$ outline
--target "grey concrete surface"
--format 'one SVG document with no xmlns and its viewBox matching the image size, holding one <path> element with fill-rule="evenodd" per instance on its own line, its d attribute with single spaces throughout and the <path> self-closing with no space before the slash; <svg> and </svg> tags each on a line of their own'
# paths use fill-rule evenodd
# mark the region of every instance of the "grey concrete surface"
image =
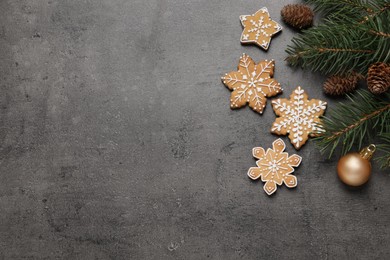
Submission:
<svg viewBox="0 0 390 260">
<path fill-rule="evenodd" d="M 229 107 L 229 91 L 220 83 L 220 76 L 236 68 L 239 56 L 245 51 L 256 60 L 267 58 L 276 60 L 275 78 L 281 83 L 285 91 L 281 97 L 287 97 L 298 84 L 304 87 L 312 98 L 322 98 L 332 105 L 336 102 L 323 95 L 321 89 L 323 78 L 319 75 L 289 68 L 284 61 L 286 48 L 295 32 L 282 23 L 279 13 L 283 5 L 295 1 L 120 0 L 0 0 L 0 259 L 390 259 L 390 174 L 374 166 L 372 181 L 360 189 L 349 189 L 338 180 L 335 171 L 337 157 L 327 161 L 309 141 L 299 153 L 304 161 L 296 172 L 299 187 L 291 190 L 281 186 L 273 197 L 269 197 L 262 191 L 262 183 L 250 181 L 246 174 L 248 168 L 256 164 L 250 150 L 255 146 L 269 147 L 276 138 L 268 132 L 275 117 L 269 102 L 262 117 L 248 108 L 232 111 Z M 239 40 L 241 29 L 238 16 L 252 13 L 263 6 L 267 6 L 273 18 L 284 26 L 283 32 L 273 39 L 269 51 L 265 52 L 254 46 L 241 46 Z M 288 152 L 295 151 L 286 137 Z"/>
</svg>

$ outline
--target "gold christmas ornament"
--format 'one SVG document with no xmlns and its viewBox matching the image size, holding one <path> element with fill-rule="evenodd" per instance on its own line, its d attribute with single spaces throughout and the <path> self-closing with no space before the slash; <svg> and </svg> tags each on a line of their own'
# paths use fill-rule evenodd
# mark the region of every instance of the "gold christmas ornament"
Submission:
<svg viewBox="0 0 390 260">
<path fill-rule="evenodd" d="M 370 160 L 376 149 L 376 145 L 372 144 L 358 152 L 360 153 L 354 152 L 349 153 L 340 158 L 338 163 L 337 168 L 338 175 L 342 182 L 350 186 L 360 186 L 364 184 L 369 180 L 371 173 L 371 165 Z"/>
</svg>

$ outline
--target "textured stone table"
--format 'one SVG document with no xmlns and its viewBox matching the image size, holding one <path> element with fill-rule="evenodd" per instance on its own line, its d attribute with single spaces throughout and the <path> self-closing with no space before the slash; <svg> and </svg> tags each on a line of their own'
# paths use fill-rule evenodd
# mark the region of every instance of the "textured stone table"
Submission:
<svg viewBox="0 0 390 260">
<path fill-rule="evenodd" d="M 374 165 L 373 178 L 361 189 L 349 189 L 338 180 L 335 171 L 337 157 L 329 161 L 320 155 L 313 142 L 308 142 L 298 153 L 305 159 L 297 171 L 298 187 L 292 190 L 280 186 L 274 197 L 268 197 L 262 189 L 262 183 L 250 181 L 246 174 L 248 168 L 256 164 L 250 150 L 255 146 L 269 147 L 276 138 L 268 132 L 275 117 L 269 102 L 262 116 L 246 108 L 234 111 L 229 108 L 229 90 L 222 85 L 220 76 L 236 68 L 239 56 L 244 52 L 256 59 L 276 59 L 275 77 L 286 91 L 279 97 L 288 97 L 297 84 L 305 87 L 310 97 L 327 100 L 331 106 L 337 101 L 326 98 L 321 92 L 322 76 L 289 68 L 284 61 L 286 48 L 295 32 L 283 24 L 279 14 L 282 6 L 293 1 L 117 0 L 1 0 L 0 5 L 0 242 L 0 259 L 294 259 L 390 259 L 390 174 Z M 241 31 L 239 15 L 252 13 L 266 5 L 274 19 L 284 25 L 284 31 L 272 40 L 269 51 L 265 52 L 254 46 L 241 46 L 239 42 Z M 296 152 L 285 137 L 288 152 Z"/>
</svg>

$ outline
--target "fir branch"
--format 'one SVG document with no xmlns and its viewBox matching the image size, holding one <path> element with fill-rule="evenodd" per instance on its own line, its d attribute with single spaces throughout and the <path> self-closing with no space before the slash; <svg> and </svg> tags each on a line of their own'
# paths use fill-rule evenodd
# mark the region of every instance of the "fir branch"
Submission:
<svg viewBox="0 0 390 260">
<path fill-rule="evenodd" d="M 365 11 L 370 14 L 372 14 L 375 12 L 372 9 L 363 4 L 363 2 L 359 1 L 354 1 L 356 2 L 349 0 L 341 0 L 341 2 L 346 4 L 347 5 L 361 9 L 363 11 Z"/>
<path fill-rule="evenodd" d="M 325 16 L 331 14 L 340 14 L 347 13 L 353 15 L 368 15 L 366 16 L 374 15 L 381 10 L 380 6 L 386 6 L 388 1 L 384 0 L 371 1 L 369 0 L 305 0 L 309 4 L 313 4 L 315 7 L 315 11 L 323 13 Z"/>
<path fill-rule="evenodd" d="M 366 121 L 371 119 L 379 114 L 380 114 L 388 110 L 390 110 L 390 104 L 388 104 L 379 109 L 379 110 L 371 112 L 370 114 L 362 115 L 364 116 L 351 125 L 349 125 L 340 131 L 338 132 L 333 133 L 332 135 L 328 137 L 329 140 L 333 140 L 346 133 L 352 130 L 353 130 L 366 122 Z"/>
<path fill-rule="evenodd" d="M 369 32 L 372 34 L 379 36 L 385 37 L 389 37 L 390 39 L 390 33 L 380 32 L 381 31 L 370 30 Z"/>
<path fill-rule="evenodd" d="M 379 144 L 379 147 L 385 147 L 390 148 L 390 94 L 388 93 L 382 97 L 376 96 L 365 90 L 361 90 L 353 95 L 348 96 L 349 102 L 340 103 L 323 118 L 315 140 L 322 153 L 328 152 L 330 158 L 339 144 L 342 148 L 342 154 L 348 152 L 356 144 L 360 150 L 364 141 L 372 137 L 381 135 L 389 138 L 384 138 L 380 139 L 383 143 Z M 390 157 L 390 149 L 384 156 Z"/>
<path fill-rule="evenodd" d="M 364 23 L 377 16 L 378 16 L 384 12 L 390 9 L 390 3 L 385 3 L 383 7 L 377 11 L 367 16 L 365 16 L 361 22 L 362 23 Z"/>
<path fill-rule="evenodd" d="M 380 162 L 381 168 L 390 168 L 390 132 L 388 132 L 380 135 L 380 139 L 382 140 L 382 144 L 377 145 L 377 149 L 381 152 L 382 152 L 382 155 L 376 158 L 376 161 Z"/>
<path fill-rule="evenodd" d="M 372 53 L 375 51 L 371 50 L 367 50 L 353 49 L 343 48 L 345 49 L 339 48 L 317 48 L 317 49 L 320 53 L 325 52 L 335 52 L 333 53 L 340 52 L 344 52 L 361 53 Z"/>
<path fill-rule="evenodd" d="M 318 51 L 319 53 L 330 52 L 336 53 L 338 52 L 342 52 L 361 53 L 372 53 L 375 51 L 373 50 L 368 50 L 354 49 L 350 49 L 332 48 L 324 48 L 312 47 L 314 48 L 303 51 L 298 52 L 286 58 L 286 60 L 292 62 L 300 57 L 304 56 L 304 54 L 308 53 L 314 50 L 314 51 Z"/>
<path fill-rule="evenodd" d="M 361 23 L 361 18 L 351 17 L 346 16 L 342 18 L 338 17 L 326 18 L 322 24 L 304 31 L 303 33 L 292 39 L 292 44 L 288 46 L 286 51 L 289 55 L 286 59 L 290 65 L 309 69 L 313 71 L 318 71 L 325 74 L 342 75 L 355 71 L 365 75 L 370 65 L 376 62 L 380 62 L 389 63 L 390 59 L 390 10 L 386 5 L 386 10 L 378 12 L 378 15 L 367 17 L 366 23 Z M 326 0 L 334 2 L 338 0 Z"/>
</svg>

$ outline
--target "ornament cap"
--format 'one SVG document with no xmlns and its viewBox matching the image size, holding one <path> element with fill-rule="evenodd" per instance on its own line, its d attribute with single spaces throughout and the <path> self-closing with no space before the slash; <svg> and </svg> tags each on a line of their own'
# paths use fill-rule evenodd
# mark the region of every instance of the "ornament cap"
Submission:
<svg viewBox="0 0 390 260">
<path fill-rule="evenodd" d="M 376 146 L 374 144 L 370 144 L 370 145 L 362 149 L 359 153 L 362 157 L 363 158 L 367 160 L 370 160 L 372 157 L 376 149 Z"/>
</svg>

